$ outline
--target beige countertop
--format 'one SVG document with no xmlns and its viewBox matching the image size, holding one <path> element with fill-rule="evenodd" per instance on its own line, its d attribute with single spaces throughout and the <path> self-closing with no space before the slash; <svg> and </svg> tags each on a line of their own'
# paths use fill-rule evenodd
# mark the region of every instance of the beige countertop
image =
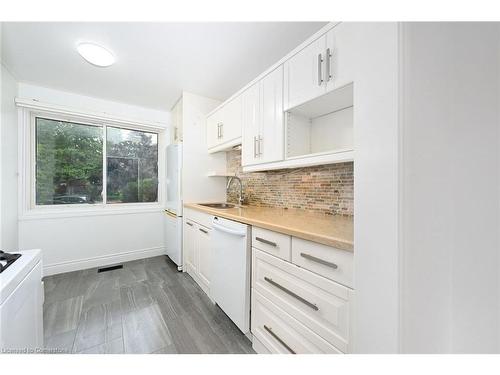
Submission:
<svg viewBox="0 0 500 375">
<path fill-rule="evenodd" d="M 353 251 L 353 218 L 345 216 L 327 215 L 296 209 L 289 209 L 262 207 L 246 206 L 227 209 L 216 209 L 207 207 L 194 203 L 185 203 L 184 207 L 197 210 L 220 217 L 229 219 L 293 236 L 349 251 Z"/>
</svg>

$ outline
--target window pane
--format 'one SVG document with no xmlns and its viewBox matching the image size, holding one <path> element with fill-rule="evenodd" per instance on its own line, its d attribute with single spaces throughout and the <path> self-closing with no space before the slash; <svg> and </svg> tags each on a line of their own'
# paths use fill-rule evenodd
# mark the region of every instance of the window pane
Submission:
<svg viewBox="0 0 500 375">
<path fill-rule="evenodd" d="M 112 203 L 139 202 L 156 202 L 158 195 L 158 139 L 158 134 L 110 127 L 107 128 L 107 202 Z"/>
<path fill-rule="evenodd" d="M 103 144 L 103 131 L 101 127 L 40 118 L 36 118 L 36 205 L 73 204 L 89 204 L 101 202 L 103 160 L 102 152 Z"/>
</svg>

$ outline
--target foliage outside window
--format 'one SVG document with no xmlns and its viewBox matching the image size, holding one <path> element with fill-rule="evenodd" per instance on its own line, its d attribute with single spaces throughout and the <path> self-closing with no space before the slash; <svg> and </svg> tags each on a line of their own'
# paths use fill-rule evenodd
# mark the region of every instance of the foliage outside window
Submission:
<svg viewBox="0 0 500 375">
<path fill-rule="evenodd" d="M 36 205 L 119 203 L 158 202 L 158 135 L 154 133 L 103 126 L 98 126 L 48 119 L 37 117 L 35 121 L 36 155 L 35 182 L 36 198 Z M 106 169 L 102 161 L 106 159 Z M 106 185 L 106 195 L 102 188 Z"/>
</svg>

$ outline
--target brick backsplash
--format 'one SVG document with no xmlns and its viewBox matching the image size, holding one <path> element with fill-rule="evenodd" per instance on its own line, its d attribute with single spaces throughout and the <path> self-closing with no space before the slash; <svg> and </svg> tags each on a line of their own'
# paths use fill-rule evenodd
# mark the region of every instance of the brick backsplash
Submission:
<svg viewBox="0 0 500 375">
<path fill-rule="evenodd" d="M 353 187 L 354 183 L 353 172 L 353 162 L 300 168 L 261 172 L 243 173 L 241 165 L 241 150 L 232 150 L 227 153 L 227 172 L 238 176 L 242 179 L 245 204 L 259 206 L 296 208 L 322 212 L 328 214 L 353 215 Z M 235 181 L 232 185 L 227 197 L 229 202 L 236 202 L 238 195 L 239 186 Z"/>
</svg>

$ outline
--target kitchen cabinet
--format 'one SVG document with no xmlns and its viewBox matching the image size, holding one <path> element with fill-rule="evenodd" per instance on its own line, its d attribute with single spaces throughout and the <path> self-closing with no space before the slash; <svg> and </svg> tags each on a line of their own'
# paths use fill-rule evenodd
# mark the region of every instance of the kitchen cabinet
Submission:
<svg viewBox="0 0 500 375">
<path fill-rule="evenodd" d="M 282 160 L 284 155 L 283 147 L 284 143 L 283 110 L 283 67 L 279 66 L 245 91 L 242 95 L 242 116 L 243 120 L 242 139 L 242 165 L 244 166 L 259 163 L 264 163 Z"/>
<path fill-rule="evenodd" d="M 241 143 L 242 131 L 242 101 L 241 94 L 216 110 L 207 117 L 207 144 L 209 153 L 220 151 L 227 149 L 237 144 Z"/>
<path fill-rule="evenodd" d="M 184 263 L 187 271 L 191 275 L 197 273 L 197 266 L 198 262 L 195 242 L 196 236 L 196 224 L 190 220 L 185 220 L 184 227 L 183 235 L 184 235 L 183 247 L 185 259 Z"/>
<path fill-rule="evenodd" d="M 251 322 L 252 332 L 256 340 L 253 347 L 259 353 L 351 353 L 353 348 L 352 335 L 353 309 L 355 292 L 352 288 L 353 263 L 354 253 L 286 235 L 254 227 L 252 233 L 252 309 Z"/>
<path fill-rule="evenodd" d="M 198 260 L 198 273 L 201 280 L 208 288 L 210 288 L 211 272 L 211 252 L 210 231 L 207 227 L 198 226 L 197 240 Z"/>
<path fill-rule="evenodd" d="M 242 112 L 243 116 L 242 139 L 242 165 L 244 166 L 258 163 L 257 143 L 260 131 L 260 83 L 258 82 L 246 90 L 242 95 Z"/>
<path fill-rule="evenodd" d="M 329 31 L 326 35 L 326 44 L 325 57 L 326 55 L 325 69 L 326 91 L 330 91 L 352 83 L 355 79 L 356 60 L 362 57 L 359 50 L 355 47 L 358 24 L 354 23 L 341 23 Z"/>
<path fill-rule="evenodd" d="M 319 96 L 325 92 L 324 75 L 323 67 L 325 63 L 324 58 L 324 54 L 326 50 L 326 35 L 323 35 L 285 62 L 284 66 L 285 80 L 284 84 L 285 102 L 285 109 L 287 109 L 303 103 L 315 97 Z"/>
<path fill-rule="evenodd" d="M 211 228 L 210 228 L 199 223 L 188 217 L 186 217 L 184 223 L 184 237 L 183 246 L 185 270 L 190 275 L 206 294 L 210 296 L 210 289 L 211 255 L 211 247 L 210 238 Z"/>
<path fill-rule="evenodd" d="M 347 24 L 341 23 L 324 34 L 284 63 L 285 79 L 284 85 L 285 97 L 285 109 L 289 109 L 322 95 L 327 92 L 353 82 L 356 63 L 356 50 L 355 46 L 356 30 L 356 24 Z"/>
</svg>

